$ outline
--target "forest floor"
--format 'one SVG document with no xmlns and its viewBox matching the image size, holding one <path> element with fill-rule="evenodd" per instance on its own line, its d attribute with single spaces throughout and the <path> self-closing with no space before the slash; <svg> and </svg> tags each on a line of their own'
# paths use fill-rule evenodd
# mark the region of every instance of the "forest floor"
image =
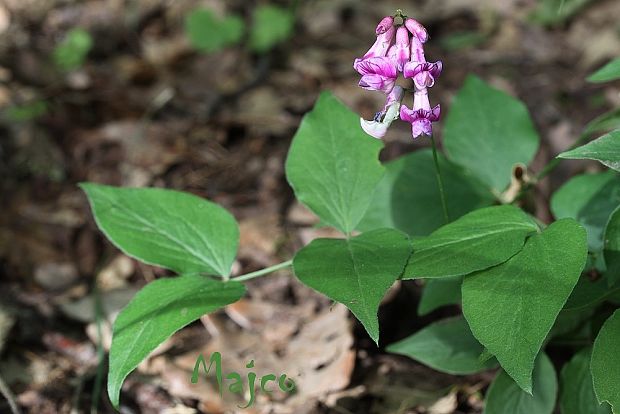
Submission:
<svg viewBox="0 0 620 414">
<path fill-rule="evenodd" d="M 240 253 L 233 271 L 242 274 L 289 259 L 292 253 L 314 237 L 333 233 L 317 227 L 315 217 L 296 202 L 284 176 L 284 161 L 291 140 L 304 113 L 310 110 L 321 90 L 331 90 L 351 108 L 368 118 L 383 104 L 381 96 L 360 89 L 351 63 L 372 44 L 377 20 L 400 8 L 426 25 L 431 35 L 426 57 L 444 62 L 444 72 L 432 92 L 432 100 L 449 110 L 451 98 L 471 72 L 526 102 L 543 143 L 533 167 L 535 171 L 576 140 L 587 121 L 620 103 L 618 84 L 599 86 L 586 83 L 586 75 L 620 52 L 620 1 L 593 0 L 572 16 L 541 15 L 554 23 L 544 24 L 532 17 L 542 6 L 535 0 L 470 1 L 454 0 L 413 2 L 397 1 L 319 0 L 300 2 L 293 36 L 267 54 L 257 55 L 242 46 L 232 46 L 212 55 L 193 51 L 183 31 L 184 16 L 198 4 L 189 0 L 0 0 L 0 305 L 0 377 L 24 412 L 40 414 L 88 412 L 94 405 L 101 414 L 114 412 L 103 390 L 96 401 L 98 379 L 97 326 L 93 303 L 98 293 L 107 317 L 101 324 L 106 347 L 110 339 L 110 319 L 143 284 L 168 273 L 126 257 L 106 241 L 93 222 L 85 196 L 76 184 L 83 181 L 129 186 L 158 186 L 192 192 L 225 206 L 237 217 L 241 230 Z M 398 283 L 380 308 L 381 342 L 378 349 L 350 314 L 297 282 L 289 271 L 252 281 L 247 298 L 182 330 L 126 380 L 122 395 L 123 413 L 236 413 L 238 401 L 229 396 L 220 397 L 211 383 L 190 384 L 190 373 L 197 355 L 221 350 L 226 371 L 242 370 L 250 349 L 260 370 L 304 376 L 307 386 L 292 397 L 262 395 L 245 413 L 481 413 L 483 393 L 494 373 L 460 377 L 444 375 L 408 359 L 385 353 L 383 347 L 442 317 L 459 311 L 446 307 L 423 317 L 415 316 L 420 287 L 416 282 Z M 67 74 L 55 69 L 49 56 L 66 31 L 79 26 L 92 34 L 94 43 L 84 66 Z M 422 139 L 413 143 L 406 123 L 394 123 L 381 158 L 388 160 L 429 144 Z M 552 219 L 544 201 L 561 180 L 592 164 L 575 162 L 562 166 L 538 188 L 536 214 L 543 222 Z M 202 6 L 247 17 L 257 2 L 241 0 L 204 0 Z M 7 116 L 11 107 L 34 107 L 35 114 Z M 0 413 L 11 412 L 8 403 L 0 397 Z"/>
</svg>

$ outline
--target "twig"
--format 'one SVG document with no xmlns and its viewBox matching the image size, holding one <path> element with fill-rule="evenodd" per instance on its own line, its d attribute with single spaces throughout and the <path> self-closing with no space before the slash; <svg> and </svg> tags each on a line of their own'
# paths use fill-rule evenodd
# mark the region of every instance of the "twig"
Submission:
<svg viewBox="0 0 620 414">
<path fill-rule="evenodd" d="M 0 376 L 0 392 L 5 398 L 7 400 L 11 410 L 12 414 L 21 414 L 21 412 L 15 401 L 15 397 L 1 375 Z"/>
</svg>

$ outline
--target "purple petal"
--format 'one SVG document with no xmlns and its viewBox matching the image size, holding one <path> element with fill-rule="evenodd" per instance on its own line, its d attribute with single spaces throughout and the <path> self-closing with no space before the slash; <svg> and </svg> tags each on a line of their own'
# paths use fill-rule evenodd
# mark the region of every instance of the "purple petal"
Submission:
<svg viewBox="0 0 620 414">
<path fill-rule="evenodd" d="M 406 28 L 422 43 L 425 43 L 428 39 L 428 33 L 422 24 L 415 20 L 411 18 L 407 18 L 404 23 Z"/>
<path fill-rule="evenodd" d="M 432 124 L 428 119 L 422 118 L 417 120 L 412 123 L 412 135 L 414 139 L 421 135 L 428 135 L 428 136 L 432 135 Z"/>
<path fill-rule="evenodd" d="M 379 35 L 385 33 L 389 28 L 393 26 L 394 21 L 394 17 L 390 16 L 386 16 L 381 20 L 376 28 L 376 34 Z"/>
<path fill-rule="evenodd" d="M 432 108 L 431 113 L 428 118 L 429 120 L 434 122 L 439 120 L 440 118 L 440 104 L 437 104 L 436 106 Z"/>
<path fill-rule="evenodd" d="M 414 113 L 418 112 L 411 109 L 405 105 L 401 105 L 400 110 L 400 116 L 401 120 L 411 123 L 415 121 Z"/>
<path fill-rule="evenodd" d="M 357 65 L 357 71 L 362 75 L 376 74 L 379 75 L 392 78 L 397 78 L 397 70 L 393 63 L 389 58 L 385 57 L 373 57 L 375 58 L 364 59 L 360 61 Z"/>
<path fill-rule="evenodd" d="M 394 87 L 395 83 L 395 79 L 376 74 L 369 74 L 363 76 L 360 80 L 358 85 L 363 88 L 369 90 L 378 90 L 383 92 L 387 94 L 391 92 Z"/>
</svg>

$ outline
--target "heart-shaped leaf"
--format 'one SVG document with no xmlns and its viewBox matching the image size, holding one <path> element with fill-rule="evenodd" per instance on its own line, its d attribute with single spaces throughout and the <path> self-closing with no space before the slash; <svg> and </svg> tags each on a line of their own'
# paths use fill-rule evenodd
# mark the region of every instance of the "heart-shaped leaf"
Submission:
<svg viewBox="0 0 620 414">
<path fill-rule="evenodd" d="M 370 206 L 357 229 L 363 231 L 387 227 L 396 228 L 413 236 L 425 236 L 445 224 L 445 219 L 441 208 L 437 208 L 441 201 L 431 149 L 422 149 L 385 164 L 386 173 L 376 190 Z M 448 161 L 439 153 L 438 158 L 445 189 L 446 202 L 450 218 L 454 220 L 473 210 L 494 204 L 495 198 L 484 186 L 481 182 L 467 173 L 460 167 Z"/>
<path fill-rule="evenodd" d="M 612 214 L 606 226 L 604 241 L 604 256 L 607 269 L 606 272 L 607 281 L 609 286 L 617 284 L 620 280 L 620 207 L 618 207 Z"/>
<path fill-rule="evenodd" d="M 110 351 L 110 365 L 108 377 L 108 394 L 114 406 L 118 408 L 120 392 L 123 381 L 132 370 L 155 349 L 175 332 L 204 315 L 236 301 L 244 295 L 245 289 L 242 284 L 234 281 L 221 282 L 197 275 L 184 275 L 179 277 L 159 279 L 146 285 L 119 314 L 114 323 L 112 345 Z"/>
<path fill-rule="evenodd" d="M 553 414 L 557 392 L 557 380 L 555 371 L 552 363 L 544 353 L 541 353 L 537 359 L 533 377 L 533 386 L 531 394 L 525 392 L 503 371 L 500 372 L 490 386 L 485 399 L 485 405 L 484 414 Z"/>
<path fill-rule="evenodd" d="M 410 336 L 400 341 L 390 345 L 385 349 L 389 352 L 404 355 L 423 363 L 436 370 L 447 373 L 461 375 L 470 374 L 493 368 L 498 364 L 494 358 L 482 362 L 480 358 L 484 351 L 484 347 L 474 338 L 467 323 L 463 317 L 456 317 L 442 320 L 430 325 Z"/>
<path fill-rule="evenodd" d="M 576 354 L 569 362 L 565 364 L 561 372 L 560 387 L 560 397 L 559 401 L 562 414 L 611 414 L 610 408 L 607 404 L 599 405 L 594 392 L 592 376 L 590 372 L 590 364 L 592 349 L 589 347 L 583 349 Z"/>
<path fill-rule="evenodd" d="M 400 276 L 411 253 L 411 243 L 406 235 L 394 229 L 377 229 L 349 239 L 316 239 L 297 253 L 293 262 L 294 272 L 303 283 L 334 300 L 347 306 L 364 326 L 373 340 L 378 343 L 379 331 L 377 312 L 380 303 L 386 292 Z"/>
<path fill-rule="evenodd" d="M 428 279 L 425 283 L 418 307 L 418 315 L 423 316 L 443 306 L 457 304 L 461 304 L 461 293 L 462 277 L 447 277 L 449 278 L 433 279 Z"/>
<path fill-rule="evenodd" d="M 574 219 L 564 219 L 553 223 L 541 233 L 529 237 L 521 251 L 503 264 L 466 276 L 462 288 L 463 312 L 475 336 L 497 359 L 506 372 L 527 392 L 532 392 L 532 372 L 535 360 L 546 337 L 576 284 L 585 265 L 587 255 L 586 236 L 585 230 Z"/>
<path fill-rule="evenodd" d="M 430 278 L 460 276 L 491 267 L 504 262 L 517 253 L 522 249 L 527 236 L 538 231 L 538 227 L 532 218 L 516 207 L 508 205 L 489 207 L 471 212 L 451 223 L 442 227 L 427 237 L 413 240 L 414 253 L 408 263 L 403 275 L 403 279 L 420 278 Z"/>
<path fill-rule="evenodd" d="M 593 385 L 597 400 L 601 403 L 606 402 L 611 406 L 614 413 L 620 412 L 620 352 L 617 351 L 620 349 L 620 310 L 616 310 L 613 315 L 606 320 L 598 334 L 594 344 L 591 361 L 591 372 L 593 380 Z"/>
<path fill-rule="evenodd" d="M 378 155 L 382 147 L 382 143 L 364 133 L 359 124 L 359 117 L 331 94 L 324 91 L 319 98 L 313 110 L 305 115 L 291 145 L 286 162 L 286 176 L 298 199 L 320 217 L 322 221 L 348 234 L 355 228 L 363 216 L 372 198 L 375 188 L 384 174 L 384 167 L 379 163 Z"/>
<path fill-rule="evenodd" d="M 572 178 L 555 192 L 551 200 L 551 210 L 557 219 L 571 217 L 580 222 L 586 229 L 588 233 L 588 243 L 590 251 L 599 252 L 603 249 L 603 234 L 611 214 L 620 204 L 620 175 L 612 171 L 608 171 L 603 173 L 578 175 Z"/>
<path fill-rule="evenodd" d="M 490 86 L 477 77 L 470 75 L 462 88 L 455 97 L 445 122 L 444 133 L 444 146 L 449 159 L 469 170 L 483 181 L 490 189 L 500 194 L 510 182 L 513 166 L 518 163 L 527 165 L 533 158 L 538 148 L 539 139 L 525 105 L 516 99 Z"/>
<path fill-rule="evenodd" d="M 564 152 L 558 155 L 558 158 L 569 159 L 589 159 L 598 161 L 608 167 L 617 171 L 620 171 L 620 130 L 616 130 L 584 145 L 569 151 Z"/>
<path fill-rule="evenodd" d="M 239 232 L 237 224 L 233 216 L 220 206 L 193 195 L 177 191 L 154 188 L 123 188 L 87 183 L 82 183 L 81 187 L 87 194 L 97 225 L 110 241 L 126 254 L 144 262 L 173 270 L 179 273 L 206 273 L 225 277 L 229 275 L 238 246 Z"/>
</svg>

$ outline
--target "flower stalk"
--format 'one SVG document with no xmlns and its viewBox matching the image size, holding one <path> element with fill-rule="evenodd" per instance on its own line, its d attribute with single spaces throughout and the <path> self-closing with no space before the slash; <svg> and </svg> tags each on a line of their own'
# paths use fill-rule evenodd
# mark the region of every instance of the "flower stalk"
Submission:
<svg viewBox="0 0 620 414">
<path fill-rule="evenodd" d="M 450 221 L 445 194 L 444 187 L 439 164 L 438 160 L 436 144 L 433 135 L 430 135 L 430 140 L 431 140 L 433 156 L 435 168 L 437 182 L 439 190 L 443 212 L 445 223 L 447 225 Z"/>
</svg>

